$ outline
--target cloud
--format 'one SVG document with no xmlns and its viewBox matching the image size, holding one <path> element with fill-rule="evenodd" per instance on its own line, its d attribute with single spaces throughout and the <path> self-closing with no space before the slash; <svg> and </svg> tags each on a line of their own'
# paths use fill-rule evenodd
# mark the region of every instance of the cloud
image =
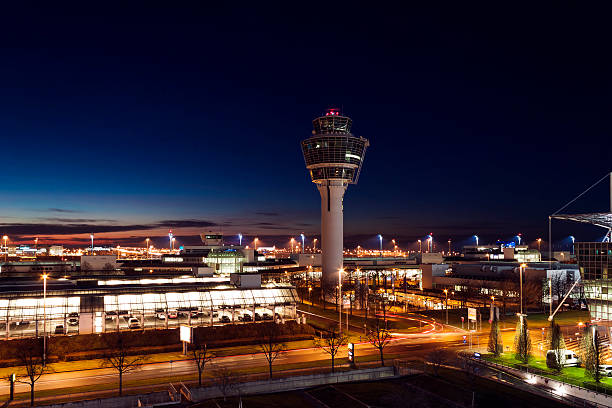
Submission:
<svg viewBox="0 0 612 408">
<path fill-rule="evenodd" d="M 77 213 L 82 212 L 82 211 L 70 209 L 58 208 L 49 208 L 46 210 L 50 212 L 69 213 Z"/>
<path fill-rule="evenodd" d="M 105 220 L 66 218 L 55 217 L 57 218 L 43 218 L 42 220 L 52 222 L 30 223 L 0 223 L 0 233 L 20 235 L 73 235 L 89 233 L 123 232 L 127 231 L 150 230 L 160 228 L 199 228 L 215 226 L 218 224 L 209 221 L 188 219 L 184 220 L 164 220 L 149 224 L 118 224 L 113 220 Z M 106 222 L 112 224 L 98 224 L 98 222 Z"/>
<path fill-rule="evenodd" d="M 276 217 L 280 215 L 279 213 L 275 212 L 265 212 L 261 211 L 259 212 L 255 212 L 256 215 L 267 216 L 272 217 Z"/>
<path fill-rule="evenodd" d="M 187 220 L 163 220 L 156 223 L 156 227 L 172 227 L 177 228 L 198 227 L 211 227 L 216 226 L 219 224 L 209 221 L 203 220 L 185 219 Z"/>
<path fill-rule="evenodd" d="M 112 223 L 117 222 L 116 220 L 104 219 L 95 219 L 73 218 L 50 217 L 39 217 L 38 219 L 45 221 L 55 222 L 68 223 L 86 223 L 107 222 Z"/>
</svg>

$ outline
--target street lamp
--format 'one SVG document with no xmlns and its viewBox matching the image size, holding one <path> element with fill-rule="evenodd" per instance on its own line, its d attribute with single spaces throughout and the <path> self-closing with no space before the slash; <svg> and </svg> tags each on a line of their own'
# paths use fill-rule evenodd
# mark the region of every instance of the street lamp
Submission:
<svg viewBox="0 0 612 408">
<path fill-rule="evenodd" d="M 520 314 L 523 315 L 523 272 L 527 265 L 524 263 L 522 264 L 521 264 L 519 269 L 520 271 Z"/>
<path fill-rule="evenodd" d="M 574 248 L 575 238 L 574 236 L 570 236 L 570 238 L 572 242 L 571 254 L 573 255 L 574 253 Z M 550 257 L 550 254 L 549 255 Z"/>
<path fill-rule="evenodd" d="M 302 232 L 300 235 L 302 240 L 302 246 L 301 250 L 302 254 L 304 253 L 305 241 L 305 236 Z"/>
<path fill-rule="evenodd" d="M 7 261 L 8 253 L 8 247 L 7 245 L 8 237 L 9 236 L 5 235 L 3 237 L 5 252 L 5 262 Z"/>
<path fill-rule="evenodd" d="M 383 238 L 381 234 L 378 234 L 379 243 L 380 251 L 380 256 L 382 256 L 382 246 Z"/>
<path fill-rule="evenodd" d="M 47 280 L 48 276 L 47 274 L 43 274 L 42 276 L 43 280 L 43 366 L 47 365 L 46 364 L 46 337 L 47 333 L 46 328 L 46 292 Z"/>
<path fill-rule="evenodd" d="M 518 241 L 518 245 L 521 245 L 521 233 L 518 233 L 516 236 L 516 237 Z"/>
<path fill-rule="evenodd" d="M 311 298 L 312 286 L 310 286 L 308 287 L 309 301 L 309 311 L 310 313 L 310 309 L 311 303 L 312 305 Z"/>
<path fill-rule="evenodd" d="M 479 237 L 476 235 L 474 235 L 475 240 L 476 244 L 477 247 L 479 244 Z"/>
<path fill-rule="evenodd" d="M 448 325 L 448 289 L 444 289 L 445 297 L 446 298 L 445 301 L 446 319 L 446 325 Z"/>
<path fill-rule="evenodd" d="M 451 239 L 449 239 L 448 242 L 448 253 L 450 256 L 451 252 Z"/>
<path fill-rule="evenodd" d="M 243 236 L 240 232 L 238 235 L 239 241 L 239 246 L 242 246 L 242 240 Z"/>
<path fill-rule="evenodd" d="M 538 246 L 538 250 L 540 253 L 541 249 L 541 243 L 542 239 L 540 238 L 537 239 Z"/>
<path fill-rule="evenodd" d="M 342 332 L 342 320 L 341 322 L 342 316 L 342 273 L 344 272 L 344 268 L 340 268 L 339 270 L 338 291 L 338 299 L 339 303 L 338 307 L 339 313 L 339 332 Z"/>
</svg>

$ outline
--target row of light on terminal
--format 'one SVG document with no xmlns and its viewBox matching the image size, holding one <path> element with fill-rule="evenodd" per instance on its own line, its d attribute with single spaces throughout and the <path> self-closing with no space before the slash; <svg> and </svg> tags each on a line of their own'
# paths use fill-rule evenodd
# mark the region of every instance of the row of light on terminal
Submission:
<svg viewBox="0 0 612 408">
<path fill-rule="evenodd" d="M 432 252 L 434 247 L 433 233 L 430 233 L 425 239 L 427 251 Z M 169 239 L 169 247 L 172 252 L 175 249 L 176 237 L 174 237 L 172 231 L 170 230 L 168 235 Z M 383 236 L 379 233 L 377 237 L 379 241 L 379 252 L 383 253 Z M 154 248 L 152 244 L 150 244 L 150 238 L 145 238 L 147 253 Z M 4 249 L 8 248 L 8 243 L 9 237 L 5 234 L 2 238 L 4 245 Z M 291 252 L 294 252 L 296 238 L 291 237 L 290 242 Z M 514 237 L 517 241 L 518 245 L 521 245 L 522 239 L 522 234 L 519 233 Z M 302 242 L 301 249 L 305 249 L 305 236 L 302 232 L 300 236 Z M 94 251 L 94 233 L 90 234 L 91 244 L 91 250 Z M 394 252 L 398 252 L 398 248 L 395 238 L 391 240 L 394 248 Z M 422 252 L 422 240 L 418 238 L 417 243 L 419 248 L 419 252 Z M 315 252 L 318 239 L 314 237 L 312 249 Z M 541 248 L 542 237 L 536 240 L 539 251 Z M 239 241 L 239 245 L 242 246 L 243 236 L 240 232 L 238 235 Z M 479 239 L 478 235 L 473 235 L 477 247 L 479 244 Z M 256 250 L 259 240 L 256 236 L 253 241 Z M 575 244 L 575 237 L 569 235 L 569 239 Z M 449 254 L 451 251 L 451 239 L 448 240 L 449 250 Z M 38 243 L 38 236 L 34 240 L 36 247 Z M 361 247 L 357 246 L 357 252 L 360 252 Z M 299 242 L 297 245 L 299 251 Z M 117 246 L 118 250 L 121 246 Z M 9 252 L 6 250 L 5 254 Z"/>
</svg>

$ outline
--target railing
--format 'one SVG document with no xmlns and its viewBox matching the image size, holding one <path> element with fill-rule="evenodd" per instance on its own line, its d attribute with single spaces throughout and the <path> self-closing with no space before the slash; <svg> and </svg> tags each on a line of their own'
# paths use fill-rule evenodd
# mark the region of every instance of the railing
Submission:
<svg viewBox="0 0 612 408">
<path fill-rule="evenodd" d="M 507 374 L 515 376 L 529 384 L 535 387 L 533 383 L 528 382 L 526 378 L 520 378 L 517 374 L 511 371 L 517 371 L 526 377 L 529 375 L 539 377 L 544 382 L 545 388 L 536 387 L 537 390 L 544 392 L 556 399 L 562 400 L 567 403 L 576 406 L 576 399 L 583 401 L 578 406 L 608 407 L 612 407 L 612 398 L 608 389 L 606 393 L 601 393 L 594 390 L 579 386 L 559 379 L 553 378 L 543 375 L 544 371 L 537 369 L 529 370 L 529 368 L 520 366 L 516 367 L 485 360 L 476 359 L 470 356 L 460 355 L 460 357 L 475 363 L 494 368 Z M 590 399 L 585 399 L 584 396 L 575 395 L 579 393 L 586 394 L 586 396 L 592 396 L 592 398 L 602 398 L 606 400 L 605 404 Z M 548 382 L 562 384 L 563 388 L 563 392 L 553 389 Z M 569 395 L 574 398 L 568 398 L 562 394 Z M 567 392 L 568 389 L 575 392 Z"/>
</svg>

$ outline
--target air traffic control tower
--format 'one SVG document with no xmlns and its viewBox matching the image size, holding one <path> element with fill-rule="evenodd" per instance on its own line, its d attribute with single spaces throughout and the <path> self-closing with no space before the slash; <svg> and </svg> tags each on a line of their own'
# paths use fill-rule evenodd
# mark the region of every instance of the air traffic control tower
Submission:
<svg viewBox="0 0 612 408">
<path fill-rule="evenodd" d="M 316 184 L 321 196 L 321 217 L 322 285 L 335 287 L 338 283 L 340 270 L 343 266 L 343 197 L 348 184 L 356 184 L 360 173 L 366 150 L 369 145 L 369 141 L 362 137 L 356 137 L 351 132 L 352 121 L 348 116 L 343 116 L 335 109 L 330 109 L 324 115 L 313 120 L 313 129 L 311 137 L 302 141 L 302 149 L 307 169 L 309 170 L 312 182 Z"/>
</svg>

